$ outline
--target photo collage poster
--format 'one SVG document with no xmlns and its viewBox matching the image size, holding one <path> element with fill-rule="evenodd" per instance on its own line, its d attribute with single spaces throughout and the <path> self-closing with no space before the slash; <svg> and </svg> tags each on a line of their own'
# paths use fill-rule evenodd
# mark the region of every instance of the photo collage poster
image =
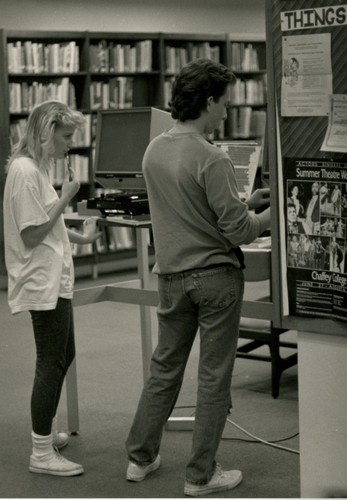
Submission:
<svg viewBox="0 0 347 500">
<path fill-rule="evenodd" d="M 329 317 L 347 320 L 347 202 L 347 161 L 316 160 L 285 158 L 284 165 L 285 218 L 286 228 L 286 247 L 289 311 L 292 315 L 320 317 Z"/>
</svg>

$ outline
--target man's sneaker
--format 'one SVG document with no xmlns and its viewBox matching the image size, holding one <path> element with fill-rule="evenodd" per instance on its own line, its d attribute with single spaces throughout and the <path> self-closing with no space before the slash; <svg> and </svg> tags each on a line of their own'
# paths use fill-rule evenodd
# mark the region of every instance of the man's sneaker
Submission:
<svg viewBox="0 0 347 500">
<path fill-rule="evenodd" d="M 61 432 L 56 432 L 53 437 L 53 446 L 59 449 L 61 449 L 67 445 L 69 441 L 69 434 L 65 432 L 59 431 Z"/>
<path fill-rule="evenodd" d="M 83 474 L 84 470 L 82 465 L 72 462 L 60 455 L 58 451 L 52 450 L 52 452 L 40 458 L 31 455 L 30 460 L 29 470 L 30 472 L 54 475 L 59 476 L 74 476 L 78 475 Z"/>
<path fill-rule="evenodd" d="M 126 479 L 129 481 L 139 482 L 145 479 L 148 474 L 156 470 L 160 467 L 161 461 L 159 454 L 153 463 L 148 465 L 144 466 L 139 465 L 132 462 L 129 462 L 126 474 Z"/>
<path fill-rule="evenodd" d="M 242 474 L 240 470 L 223 471 L 220 465 L 217 463 L 216 469 L 210 481 L 206 484 L 196 484 L 190 483 L 186 481 L 184 491 L 185 495 L 194 497 L 203 496 L 207 494 L 223 491 L 231 489 L 235 487 L 241 482 L 242 478 Z"/>
</svg>

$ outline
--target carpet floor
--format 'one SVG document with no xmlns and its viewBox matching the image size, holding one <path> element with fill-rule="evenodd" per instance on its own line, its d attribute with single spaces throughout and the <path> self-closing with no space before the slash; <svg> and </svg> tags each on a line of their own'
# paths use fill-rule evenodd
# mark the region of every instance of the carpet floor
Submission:
<svg viewBox="0 0 347 500">
<path fill-rule="evenodd" d="M 65 478 L 28 473 L 28 459 L 31 451 L 29 406 L 34 368 L 34 343 L 28 313 L 12 316 L 8 309 L 6 291 L 0 290 L 1 333 L 0 340 L 0 498 L 183 498 L 185 466 L 190 452 L 191 431 L 165 430 L 161 449 L 162 467 L 141 483 L 130 483 L 125 480 L 127 461 L 124 444 L 137 404 L 142 386 L 142 374 L 139 312 L 137 306 L 106 302 L 75 308 L 80 428 L 79 434 L 71 437 L 71 443 L 61 454 L 84 465 L 85 473 L 81 477 Z M 270 364 L 258 361 L 237 359 L 232 382 L 233 409 L 229 419 L 256 437 L 269 441 L 281 441 L 276 444 L 294 450 L 299 450 L 297 366 L 291 368 L 282 373 L 280 395 L 275 401 L 271 395 Z M 217 458 L 224 468 L 236 468 L 242 470 L 243 482 L 233 490 L 207 496 L 219 498 L 300 498 L 299 458 L 298 454 L 258 442 L 227 421 Z M 193 347 L 174 416 L 193 416 L 196 394 L 196 378 L 199 348 L 197 339 Z M 111 276 L 105 276 L 95 281 L 77 280 L 76 289 L 129 279 L 129 275 L 118 274 Z M 60 428 L 66 428 L 66 398 L 64 390 L 59 410 Z M 152 309 L 153 346 L 156 340 L 156 316 Z M 294 332 L 286 332 L 287 340 L 293 340 Z"/>
</svg>

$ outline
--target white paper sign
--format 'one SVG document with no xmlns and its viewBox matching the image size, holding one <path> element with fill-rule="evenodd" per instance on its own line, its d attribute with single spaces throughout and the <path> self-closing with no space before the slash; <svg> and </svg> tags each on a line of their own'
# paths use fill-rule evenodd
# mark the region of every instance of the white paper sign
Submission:
<svg viewBox="0 0 347 500">
<path fill-rule="evenodd" d="M 329 117 L 329 125 L 321 149 L 323 151 L 347 152 L 347 95 L 343 94 L 337 94 L 330 96 L 330 104 L 331 102 Z"/>
<path fill-rule="evenodd" d="M 281 95 L 281 116 L 328 116 L 330 106 L 329 97 L 332 93 L 331 41 L 330 32 L 325 34 L 309 35 L 296 35 L 283 37 L 283 61 Z"/>
</svg>

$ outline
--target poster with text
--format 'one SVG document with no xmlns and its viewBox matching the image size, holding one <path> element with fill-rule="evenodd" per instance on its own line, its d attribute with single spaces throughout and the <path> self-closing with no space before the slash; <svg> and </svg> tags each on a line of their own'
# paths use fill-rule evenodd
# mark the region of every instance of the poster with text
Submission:
<svg viewBox="0 0 347 500">
<path fill-rule="evenodd" d="M 332 93 L 331 39 L 330 33 L 322 34 L 284 36 L 282 41 L 283 51 L 283 62 L 281 94 L 281 110 L 282 116 L 327 116 L 329 112 L 329 97 Z"/>
<path fill-rule="evenodd" d="M 347 162 L 312 159 L 299 159 L 285 158 L 283 176 L 285 200 L 287 281 L 288 285 L 289 313 L 293 315 L 312 317 L 327 317 L 341 319 L 347 321 L 347 203 Z"/>
</svg>

